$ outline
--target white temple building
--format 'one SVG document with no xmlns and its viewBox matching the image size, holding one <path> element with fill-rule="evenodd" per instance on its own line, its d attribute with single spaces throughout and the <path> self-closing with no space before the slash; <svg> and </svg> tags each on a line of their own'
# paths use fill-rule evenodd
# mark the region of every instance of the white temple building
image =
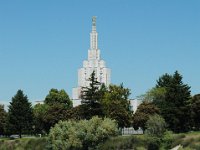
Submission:
<svg viewBox="0 0 200 150">
<path fill-rule="evenodd" d="M 81 95 L 81 88 L 89 86 L 89 82 L 90 83 L 88 80 L 94 70 L 97 79 L 100 83 L 104 83 L 107 87 L 110 84 L 111 80 L 111 71 L 110 69 L 106 67 L 106 65 L 105 61 L 101 59 L 100 52 L 100 51 L 98 48 L 98 34 L 96 30 L 96 16 L 92 17 L 92 30 L 90 34 L 90 47 L 88 51 L 88 59 L 83 61 L 83 67 L 78 70 L 78 86 L 75 88 L 73 88 L 72 95 L 73 103 L 73 107 L 77 106 L 81 104 L 80 93 Z"/>
</svg>

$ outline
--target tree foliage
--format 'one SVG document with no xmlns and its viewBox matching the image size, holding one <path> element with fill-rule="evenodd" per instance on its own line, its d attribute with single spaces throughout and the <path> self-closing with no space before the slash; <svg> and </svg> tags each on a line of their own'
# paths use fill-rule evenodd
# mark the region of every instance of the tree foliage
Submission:
<svg viewBox="0 0 200 150">
<path fill-rule="evenodd" d="M 161 105 L 160 103 L 162 103 L 162 100 L 165 98 L 166 90 L 164 87 L 155 87 L 151 89 L 144 94 L 138 97 L 138 99 L 143 100 L 141 101 L 146 101 L 150 102 L 159 103 Z"/>
<path fill-rule="evenodd" d="M 39 134 L 43 133 L 43 134 L 48 132 L 49 128 L 50 128 L 48 122 L 46 122 L 46 114 L 49 108 L 49 105 L 45 104 L 36 104 L 33 109 L 34 119 L 35 133 L 41 133 Z"/>
<path fill-rule="evenodd" d="M 198 95 L 194 95 L 191 100 L 190 103 L 191 115 L 193 125 L 192 123 L 192 125 L 193 129 L 198 130 L 200 130 L 200 94 L 196 94 Z"/>
<path fill-rule="evenodd" d="M 101 95 L 103 93 L 100 93 L 100 87 L 101 83 L 97 81 L 97 78 L 95 76 L 95 72 L 93 71 L 89 79 L 88 79 L 90 83 L 89 86 L 90 87 L 82 87 L 81 94 L 81 107 L 84 118 L 88 119 L 92 118 L 92 117 L 97 115 L 98 116 L 103 116 L 102 107 L 100 103 Z"/>
<path fill-rule="evenodd" d="M 67 108 L 71 108 L 72 106 L 72 102 L 69 97 L 67 93 L 66 94 L 65 90 L 60 90 L 60 91 L 56 89 L 51 89 L 49 92 L 49 93 L 46 97 L 44 102 L 46 103 L 44 104 L 53 105 L 56 103 L 62 104 Z"/>
<path fill-rule="evenodd" d="M 34 107 L 35 126 L 35 129 L 36 133 L 48 133 L 51 127 L 53 126 L 61 120 L 65 120 L 70 119 L 67 117 L 71 117 L 68 114 L 68 110 L 72 109 L 72 102 L 69 98 L 68 94 L 63 90 L 51 89 L 45 99 L 44 104 L 39 104 Z"/>
<path fill-rule="evenodd" d="M 102 100 L 101 101 L 101 102 L 105 116 L 116 120 L 120 128 L 121 127 L 129 127 L 131 122 L 131 117 L 132 113 L 130 109 L 130 103 L 128 99 L 129 95 L 130 95 L 130 91 L 128 88 L 124 88 L 123 85 L 124 84 L 122 84 L 118 86 L 116 85 L 111 85 L 109 86 L 107 91 L 104 92 L 104 95 Z"/>
<path fill-rule="evenodd" d="M 148 135 L 157 137 L 162 138 L 164 134 L 164 133 L 166 130 L 166 123 L 164 119 L 164 117 L 163 119 L 160 115 L 156 114 L 151 116 L 150 116 L 147 122 L 146 123 L 146 128 L 145 133 Z"/>
<path fill-rule="evenodd" d="M 50 130 L 49 138 L 51 146 L 52 149 L 59 150 L 71 150 L 81 149 L 85 150 L 94 148 L 100 143 L 101 143 L 107 139 L 108 139 L 108 137 L 117 135 L 118 130 L 117 129 L 117 125 L 114 120 L 107 118 L 102 119 L 97 117 L 93 117 L 93 118 L 89 120 L 73 121 L 60 121 L 57 125 L 56 123 L 55 127 Z"/>
<path fill-rule="evenodd" d="M 158 100 L 156 99 L 155 98 L 154 103 L 160 110 L 162 115 L 166 121 L 168 125 L 169 129 L 175 132 L 183 132 L 188 131 L 189 127 L 189 119 L 190 119 L 188 103 L 191 96 L 190 95 L 190 87 L 186 84 L 184 84 L 182 80 L 182 76 L 176 71 L 173 75 L 165 74 L 158 79 L 157 83 L 156 88 L 165 88 L 166 92 L 163 98 Z"/>
<path fill-rule="evenodd" d="M 144 130 L 146 129 L 146 123 L 151 115 L 159 114 L 159 109 L 151 102 L 145 101 L 141 103 L 138 107 L 135 113 L 134 115 L 133 113 L 133 121 L 132 123 L 134 128 L 137 129 L 140 127 Z"/>
<path fill-rule="evenodd" d="M 32 127 L 33 117 L 33 113 L 32 109 L 31 104 L 28 100 L 27 96 L 23 94 L 23 92 L 22 90 L 18 90 L 16 94 L 12 99 L 12 102 L 10 102 L 8 113 L 8 118 L 9 124 L 11 128 L 10 130 L 14 131 L 14 132 L 19 134 L 19 135 L 21 139 L 21 134 L 30 131 Z"/>
<path fill-rule="evenodd" d="M 5 135 L 6 129 L 6 124 L 7 114 L 5 110 L 4 109 L 4 105 L 1 105 L 0 103 L 0 135 Z"/>
</svg>

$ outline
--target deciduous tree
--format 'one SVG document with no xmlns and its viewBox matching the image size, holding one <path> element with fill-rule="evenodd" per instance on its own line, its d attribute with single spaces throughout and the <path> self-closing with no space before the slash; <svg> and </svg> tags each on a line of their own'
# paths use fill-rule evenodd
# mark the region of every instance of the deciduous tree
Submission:
<svg viewBox="0 0 200 150">
<path fill-rule="evenodd" d="M 1 105 L 0 103 L 0 135 L 5 135 L 6 125 L 7 114 L 5 110 L 4 109 L 4 105 Z"/>
<path fill-rule="evenodd" d="M 132 123 L 134 128 L 137 129 L 140 127 L 144 130 L 146 129 L 146 123 L 150 116 L 157 114 L 159 114 L 159 109 L 151 102 L 145 101 L 141 103 L 138 107 L 135 113 L 134 115 L 133 113 L 133 123 Z"/>
<path fill-rule="evenodd" d="M 130 95 L 130 91 L 128 88 L 124 88 L 122 83 L 120 86 L 114 85 L 110 85 L 107 91 L 104 92 L 104 95 L 102 101 L 101 99 L 101 103 L 103 107 L 103 109 L 105 116 L 116 120 L 120 128 L 121 127 L 129 127 L 131 122 L 131 117 L 132 113 L 130 109 L 130 103 L 128 99 L 129 95 Z"/>
<path fill-rule="evenodd" d="M 60 91 L 56 89 L 51 89 L 49 92 L 49 93 L 46 97 L 44 102 L 46 103 L 44 104 L 53 105 L 56 103 L 62 104 L 67 108 L 71 108 L 72 106 L 72 102 L 69 97 L 67 93 L 66 94 L 65 90 L 60 90 Z"/>
<path fill-rule="evenodd" d="M 51 89 L 45 99 L 44 104 L 39 104 L 34 107 L 35 126 L 36 132 L 39 133 L 44 133 L 44 132 L 48 133 L 51 127 L 53 126 L 61 120 L 66 120 L 71 118 L 68 114 L 68 110 L 72 109 L 72 102 L 69 97 L 67 93 L 63 90 Z"/>
</svg>

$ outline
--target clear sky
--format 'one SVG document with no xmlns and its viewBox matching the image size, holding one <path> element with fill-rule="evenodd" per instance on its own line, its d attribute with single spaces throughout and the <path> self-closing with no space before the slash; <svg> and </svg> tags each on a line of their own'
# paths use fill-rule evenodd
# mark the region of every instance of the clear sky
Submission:
<svg viewBox="0 0 200 150">
<path fill-rule="evenodd" d="M 107 65 L 112 71 L 111 79 L 113 84 L 119 84 L 123 82 L 125 87 L 130 88 L 132 93 L 130 98 L 133 98 L 144 93 L 155 85 L 158 78 L 165 73 L 173 74 L 177 69 L 183 76 L 183 81 L 191 86 L 192 95 L 200 93 L 200 1 L 198 0 L 107 0 L 58 0 L 35 0 L 31 1 L 23 0 L 5 0 L 0 1 L 0 103 L 8 103 L 16 93 L 18 89 L 22 89 L 28 97 L 30 101 L 43 100 L 51 88 L 65 89 L 71 97 L 72 88 L 77 86 L 77 72 L 78 68 L 82 67 L 82 61 L 87 58 L 87 51 L 89 47 L 89 34 L 91 30 L 91 20 L 92 16 L 97 16 L 97 31 L 99 34 L 99 49 L 101 50 L 102 58 L 106 61 Z"/>
</svg>

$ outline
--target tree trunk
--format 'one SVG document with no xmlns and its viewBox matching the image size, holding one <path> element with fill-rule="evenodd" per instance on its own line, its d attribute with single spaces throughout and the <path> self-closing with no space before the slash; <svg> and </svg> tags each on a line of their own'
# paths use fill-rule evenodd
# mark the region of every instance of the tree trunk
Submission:
<svg viewBox="0 0 200 150">
<path fill-rule="evenodd" d="M 20 128 L 19 132 L 19 136 L 21 139 L 21 137 L 22 132 Z"/>
</svg>

